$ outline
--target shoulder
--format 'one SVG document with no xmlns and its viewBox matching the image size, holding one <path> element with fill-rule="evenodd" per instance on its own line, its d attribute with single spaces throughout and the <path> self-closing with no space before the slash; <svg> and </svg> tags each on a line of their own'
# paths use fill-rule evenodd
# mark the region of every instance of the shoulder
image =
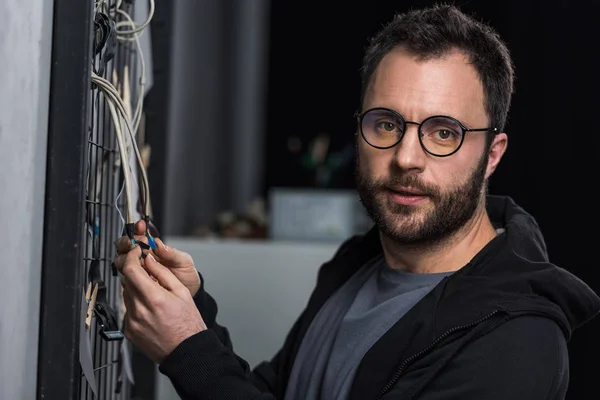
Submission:
<svg viewBox="0 0 600 400">
<path fill-rule="evenodd" d="M 540 316 L 520 316 L 507 321 L 486 335 L 478 339 L 472 343 L 472 347 L 479 347 L 483 349 L 493 347 L 498 350 L 510 351 L 515 352 L 514 356 L 521 358 L 526 356 L 530 357 L 534 356 L 534 360 L 541 359 L 558 361 L 567 355 L 567 342 L 563 332 L 556 322 L 548 318 Z M 506 357 L 506 355 L 498 355 L 498 357 Z"/>
</svg>

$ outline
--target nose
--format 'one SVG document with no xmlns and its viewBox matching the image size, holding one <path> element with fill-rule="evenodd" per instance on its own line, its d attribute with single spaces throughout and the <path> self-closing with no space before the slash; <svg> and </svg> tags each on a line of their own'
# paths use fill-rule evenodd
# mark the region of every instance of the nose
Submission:
<svg viewBox="0 0 600 400">
<path fill-rule="evenodd" d="M 406 131 L 401 141 L 395 146 L 394 162 L 396 166 L 405 171 L 409 171 L 422 172 L 424 169 L 427 155 L 421 145 L 419 138 L 418 125 L 411 123 L 406 123 Z"/>
</svg>

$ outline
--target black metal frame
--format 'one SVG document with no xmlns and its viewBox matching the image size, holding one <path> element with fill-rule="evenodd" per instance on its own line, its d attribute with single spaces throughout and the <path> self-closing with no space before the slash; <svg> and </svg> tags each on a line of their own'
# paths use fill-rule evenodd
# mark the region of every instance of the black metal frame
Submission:
<svg viewBox="0 0 600 400">
<path fill-rule="evenodd" d="M 81 267 L 84 200 L 84 190 L 83 163 L 87 156 L 87 135 L 90 101 L 90 74 L 93 24 L 91 20 L 91 1 L 54 0 L 52 60 L 50 87 L 48 144 L 46 178 L 46 198 L 44 220 L 44 241 L 43 248 L 40 323 L 37 382 L 37 398 L 71 400 L 79 398 L 80 383 L 79 374 L 79 330 L 73 328 L 79 326 L 83 271 Z"/>
</svg>

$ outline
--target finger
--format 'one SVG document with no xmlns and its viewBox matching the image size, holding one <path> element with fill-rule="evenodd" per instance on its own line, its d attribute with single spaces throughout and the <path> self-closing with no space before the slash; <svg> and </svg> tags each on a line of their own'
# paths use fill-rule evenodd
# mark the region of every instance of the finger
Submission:
<svg viewBox="0 0 600 400">
<path fill-rule="evenodd" d="M 115 244 L 116 250 L 118 254 L 124 254 L 131 250 L 134 246 L 130 238 L 125 235 L 120 237 L 115 241 Z"/>
<path fill-rule="evenodd" d="M 170 291 L 174 291 L 181 288 L 185 288 L 176 276 L 166 267 L 160 263 L 150 254 L 144 259 L 144 265 L 147 271 L 151 276 L 155 278 L 158 283 L 166 289 Z"/>
<path fill-rule="evenodd" d="M 135 227 L 134 231 L 135 235 L 145 235 L 146 229 L 146 224 L 144 220 L 139 220 L 135 225 Z"/>
<path fill-rule="evenodd" d="M 126 251 L 120 252 L 118 252 L 113 261 L 113 264 L 118 271 L 121 271 L 124 265 L 127 258 L 127 254 L 132 250 L 137 247 L 139 248 L 141 246 L 135 246 L 135 248 L 132 244 L 131 248 Z M 146 250 L 142 249 L 145 258 L 145 254 L 149 252 L 151 250 Z M 129 243 L 131 243 L 130 240 Z"/>
<path fill-rule="evenodd" d="M 195 266 L 192 258 L 189 254 L 176 249 L 171 247 L 166 246 L 162 240 L 157 238 L 155 240 L 157 244 L 157 247 L 154 252 L 162 262 L 172 268 Z"/>
<path fill-rule="evenodd" d="M 125 262 L 127 255 L 128 254 L 120 254 L 116 256 L 113 262 L 113 264 L 118 271 L 121 272 Z"/>
<path fill-rule="evenodd" d="M 129 291 L 130 289 L 132 295 L 137 296 L 147 297 L 150 291 L 156 286 L 152 279 L 151 279 L 143 266 L 140 259 L 142 253 L 140 247 L 137 246 L 125 256 L 125 260 L 121 269 L 125 286 Z"/>
</svg>

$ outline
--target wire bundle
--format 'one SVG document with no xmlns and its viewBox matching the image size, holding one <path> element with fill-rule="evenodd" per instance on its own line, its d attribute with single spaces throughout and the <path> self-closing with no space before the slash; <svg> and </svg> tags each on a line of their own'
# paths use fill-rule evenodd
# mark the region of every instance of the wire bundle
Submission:
<svg viewBox="0 0 600 400">
<path fill-rule="evenodd" d="M 150 190 L 146 170 L 136 140 L 143 113 L 144 92 L 146 83 L 146 68 L 142 50 L 139 39 L 152 19 L 155 9 L 155 0 L 149 0 L 149 11 L 147 19 L 142 24 L 136 24 L 128 13 L 121 8 L 124 0 L 118 0 L 114 6 L 109 6 L 106 0 L 100 0 L 95 3 L 96 11 L 106 11 L 112 20 L 123 19 L 115 23 L 117 41 L 134 41 L 140 60 L 141 72 L 137 102 L 132 113 L 128 97 L 120 93 L 115 84 L 95 72 L 91 74 L 92 83 L 101 91 L 108 107 L 115 130 L 123 172 L 126 201 L 125 231 L 134 244 L 135 205 L 133 200 L 135 175 L 130 167 L 129 156 L 133 150 L 141 179 L 141 187 L 142 211 L 146 226 L 146 234 L 151 248 L 155 248 L 156 244 L 148 229 L 151 216 L 150 197 Z M 128 87 L 123 90 L 128 93 Z"/>
</svg>

